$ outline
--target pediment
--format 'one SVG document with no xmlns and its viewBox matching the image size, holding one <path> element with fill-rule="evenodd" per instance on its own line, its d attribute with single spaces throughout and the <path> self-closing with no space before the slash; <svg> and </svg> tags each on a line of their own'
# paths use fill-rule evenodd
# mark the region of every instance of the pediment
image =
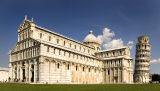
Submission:
<svg viewBox="0 0 160 91">
<path fill-rule="evenodd" d="M 19 26 L 18 31 L 19 32 L 24 30 L 25 29 L 29 28 L 31 25 L 30 23 L 32 22 L 28 20 L 24 20 L 22 24 Z"/>
</svg>

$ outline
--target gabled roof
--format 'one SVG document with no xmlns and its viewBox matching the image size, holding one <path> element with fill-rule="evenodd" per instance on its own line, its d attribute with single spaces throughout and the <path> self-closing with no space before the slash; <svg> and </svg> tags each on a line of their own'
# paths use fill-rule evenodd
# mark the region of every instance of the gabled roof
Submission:
<svg viewBox="0 0 160 91">
<path fill-rule="evenodd" d="M 35 28 L 48 32 L 61 37 L 69 40 L 77 43 L 90 48 L 94 49 L 94 48 L 85 44 L 73 39 L 67 37 L 60 34 L 54 32 L 50 30 L 44 28 L 37 25 L 32 21 L 25 19 L 24 20 L 20 26 L 19 25 L 18 32 L 22 31 L 21 30 L 22 27 L 24 30 L 25 26 L 26 28 L 31 26 L 34 25 L 35 25 Z"/>
<path fill-rule="evenodd" d="M 20 26 L 19 25 L 18 32 L 20 32 L 22 30 L 31 26 L 31 24 L 33 24 L 35 23 L 29 20 L 24 19 Z"/>
</svg>

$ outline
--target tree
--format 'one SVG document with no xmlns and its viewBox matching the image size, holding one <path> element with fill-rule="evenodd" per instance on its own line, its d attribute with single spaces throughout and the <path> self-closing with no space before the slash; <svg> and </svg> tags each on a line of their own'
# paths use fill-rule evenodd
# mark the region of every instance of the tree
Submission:
<svg viewBox="0 0 160 91">
<path fill-rule="evenodd" d="M 153 74 L 152 77 L 152 82 L 155 81 L 156 81 L 160 82 L 160 74 Z"/>
</svg>

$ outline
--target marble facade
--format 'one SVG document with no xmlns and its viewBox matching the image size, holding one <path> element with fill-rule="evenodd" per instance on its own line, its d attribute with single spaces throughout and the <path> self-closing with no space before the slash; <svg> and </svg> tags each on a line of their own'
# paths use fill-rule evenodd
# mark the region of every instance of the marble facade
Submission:
<svg viewBox="0 0 160 91">
<path fill-rule="evenodd" d="M 9 70 L 9 76 L 13 82 L 37 83 L 44 84 L 48 83 L 49 84 L 91 84 L 114 83 L 133 83 L 133 61 L 130 55 L 130 49 L 128 46 L 120 48 L 107 50 L 100 50 L 100 43 L 96 39 L 91 30 L 89 35 L 85 38 L 83 42 L 79 42 L 70 38 L 64 36 L 38 26 L 32 21 L 24 19 L 23 23 L 19 26 L 18 31 L 18 41 L 14 48 L 10 51 Z"/>
</svg>

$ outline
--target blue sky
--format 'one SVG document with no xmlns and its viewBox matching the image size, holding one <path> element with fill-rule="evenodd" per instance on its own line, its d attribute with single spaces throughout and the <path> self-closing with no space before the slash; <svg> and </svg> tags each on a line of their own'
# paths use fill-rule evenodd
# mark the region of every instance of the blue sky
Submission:
<svg viewBox="0 0 160 91">
<path fill-rule="evenodd" d="M 151 64 L 151 73 L 160 73 L 160 62 L 158 62 L 160 57 L 160 44 L 159 40 L 160 30 L 160 0 L 0 0 L 0 42 L 1 40 L 0 47 L 0 67 L 8 67 L 8 59 L 9 61 L 8 51 L 13 48 L 17 41 L 17 30 L 19 26 L 23 20 L 25 15 L 27 15 L 29 19 L 34 18 L 34 22 L 38 25 L 44 27 L 48 29 L 79 41 L 83 41 L 84 37 L 88 34 L 89 30 L 92 29 L 94 34 L 97 36 L 102 34 L 104 28 L 109 28 L 115 35 L 112 39 L 121 39 L 124 45 L 126 45 L 128 41 L 133 41 L 133 47 L 131 50 L 131 54 L 134 59 L 135 52 L 135 45 L 137 42 L 137 37 L 141 35 L 146 35 L 150 36 L 150 42 L 152 45 L 151 56 L 151 60 L 155 59 L 155 62 Z"/>
</svg>

